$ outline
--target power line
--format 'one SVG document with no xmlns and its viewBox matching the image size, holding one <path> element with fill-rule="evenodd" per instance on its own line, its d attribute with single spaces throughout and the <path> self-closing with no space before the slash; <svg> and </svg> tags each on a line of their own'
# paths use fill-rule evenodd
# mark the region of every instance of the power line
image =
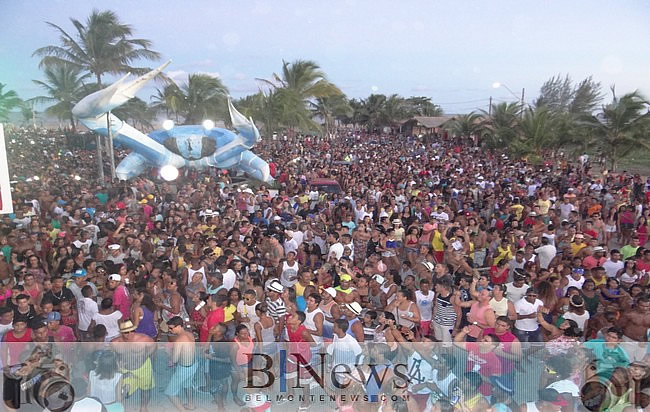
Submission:
<svg viewBox="0 0 650 412">
<path fill-rule="evenodd" d="M 483 98 L 485 99 L 470 100 L 466 101 L 452 102 L 434 102 L 435 104 L 440 105 L 459 104 L 473 103 L 487 101 L 490 99 L 488 98 Z"/>
</svg>

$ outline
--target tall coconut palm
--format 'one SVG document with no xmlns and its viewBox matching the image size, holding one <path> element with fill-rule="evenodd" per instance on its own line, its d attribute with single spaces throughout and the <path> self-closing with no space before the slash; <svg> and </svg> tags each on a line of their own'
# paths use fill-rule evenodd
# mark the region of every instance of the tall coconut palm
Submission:
<svg viewBox="0 0 650 412">
<path fill-rule="evenodd" d="M 545 107 L 526 109 L 519 123 L 518 132 L 518 136 L 510 142 L 509 147 L 510 151 L 515 154 L 522 157 L 526 157 L 531 161 L 536 163 L 542 160 L 546 151 L 551 150 L 557 147 L 559 143 L 557 131 L 558 131 L 557 115 L 551 110 Z"/>
<path fill-rule="evenodd" d="M 518 135 L 519 118 L 522 109 L 520 103 L 505 103 L 493 104 L 491 109 L 491 113 L 489 114 L 483 110 L 481 111 L 484 118 L 485 134 L 485 141 L 489 147 L 502 148 L 507 148 L 510 143 Z"/>
<path fill-rule="evenodd" d="M 196 124 L 201 122 L 206 119 L 227 118 L 227 108 L 226 104 L 228 92 L 227 88 L 220 79 L 206 74 L 189 74 L 187 82 L 180 86 L 180 90 L 182 98 L 179 109 L 184 119 L 186 124 Z"/>
<path fill-rule="evenodd" d="M 406 99 L 405 103 L 409 108 L 411 116 L 443 116 L 443 111 L 441 107 L 431 102 L 431 98 L 422 96 L 417 97 L 413 96 Z"/>
<path fill-rule="evenodd" d="M 23 102 L 20 106 L 21 113 L 22 117 L 22 126 L 29 126 L 31 125 L 34 129 L 36 126 L 36 115 L 39 113 L 35 109 L 35 102 L 30 100 Z"/>
<path fill-rule="evenodd" d="M 113 112 L 117 117 L 127 122 L 140 130 L 151 130 L 153 127 L 153 122 L 157 111 L 155 108 L 148 106 L 142 99 L 135 97 L 123 105 L 115 109 Z"/>
<path fill-rule="evenodd" d="M 0 121 L 8 121 L 9 112 L 15 108 L 20 106 L 21 102 L 22 102 L 15 91 L 11 90 L 4 91 L 5 84 L 0 83 Z"/>
<path fill-rule="evenodd" d="M 72 109 L 79 100 L 84 97 L 87 92 L 83 82 L 90 74 L 82 75 L 79 69 L 67 64 L 45 67 L 44 73 L 45 77 L 45 81 L 33 80 L 34 83 L 46 91 L 46 96 L 38 96 L 30 100 L 38 104 L 45 103 L 56 103 L 46 109 L 46 113 L 56 116 L 60 120 L 69 120 L 72 130 L 76 130 L 74 117 L 72 113 Z"/>
<path fill-rule="evenodd" d="M 291 63 L 283 60 L 282 71 L 280 75 L 274 73 L 271 80 L 259 79 L 269 86 L 273 92 L 273 96 L 277 108 L 281 110 L 282 122 L 291 129 L 294 127 L 305 128 L 312 130 L 317 126 L 311 119 L 311 114 L 308 108 L 310 102 L 317 98 L 330 97 L 343 94 L 340 89 L 328 80 L 325 74 L 315 62 L 308 60 L 297 60 Z"/>
<path fill-rule="evenodd" d="M 596 143 L 609 161 L 612 170 L 615 171 L 621 159 L 633 151 L 641 148 L 650 149 L 650 120 L 649 103 L 643 96 L 636 91 L 617 98 L 614 88 L 612 88 L 613 101 L 602 107 L 602 111 L 598 115 L 587 118 L 585 123 L 590 129 L 596 139 Z"/>
<path fill-rule="evenodd" d="M 267 93 L 260 90 L 258 93 L 246 96 L 238 100 L 235 105 L 239 111 L 247 117 L 251 117 L 255 121 L 263 135 L 268 136 L 274 132 L 277 127 L 280 116 L 277 109 L 276 101 L 273 90 Z"/>
<path fill-rule="evenodd" d="M 382 94 L 372 94 L 366 99 L 361 99 L 360 104 L 358 117 L 359 123 L 365 125 L 370 132 L 385 124 L 385 108 L 387 97 Z"/>
<path fill-rule="evenodd" d="M 164 112 L 167 118 L 174 117 L 177 123 L 179 119 L 179 112 L 181 108 L 181 104 L 183 103 L 183 95 L 178 85 L 172 82 L 167 85 L 162 89 L 156 89 L 156 94 L 151 96 L 152 103 L 152 107 L 159 112 Z"/>
<path fill-rule="evenodd" d="M 404 98 L 396 94 L 388 96 L 383 106 L 382 115 L 382 126 L 388 126 L 392 128 L 398 124 L 398 122 L 406 120 L 418 114 L 415 112 L 414 108 L 410 106 Z"/>
<path fill-rule="evenodd" d="M 136 74 L 143 74 L 151 69 L 131 65 L 140 60 L 156 60 L 160 59 L 160 54 L 150 49 L 152 44 L 150 40 L 133 38 L 133 30 L 131 26 L 121 22 L 116 13 L 108 10 L 104 11 L 94 10 L 84 24 L 76 19 L 70 18 L 77 34 L 72 35 L 57 24 L 46 22 L 60 34 L 60 45 L 50 45 L 37 49 L 32 55 L 42 57 L 40 67 L 55 65 L 67 64 L 82 71 L 90 72 L 95 76 L 97 84 L 102 85 L 102 76 L 107 73 L 114 74 L 122 74 L 130 72 Z"/>
<path fill-rule="evenodd" d="M 310 102 L 313 115 L 318 117 L 323 120 L 324 124 L 325 134 L 329 134 L 331 130 L 335 128 L 335 122 L 337 118 L 348 116 L 352 115 L 352 109 L 344 95 L 336 95 L 331 97 L 321 97 L 316 99 L 315 102 Z"/>
</svg>

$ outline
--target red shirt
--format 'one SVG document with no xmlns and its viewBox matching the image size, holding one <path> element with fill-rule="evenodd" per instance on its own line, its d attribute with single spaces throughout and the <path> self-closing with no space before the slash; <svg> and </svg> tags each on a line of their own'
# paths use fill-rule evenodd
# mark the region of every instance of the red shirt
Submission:
<svg viewBox="0 0 650 412">
<path fill-rule="evenodd" d="M 476 368 L 480 375 L 485 379 L 479 388 L 480 393 L 486 396 L 490 396 L 492 393 L 492 388 L 489 382 L 488 378 L 493 375 L 498 376 L 502 374 L 501 369 L 501 362 L 498 356 L 494 352 L 480 353 L 478 343 L 469 342 L 471 343 L 466 343 L 466 350 L 468 351 L 468 355 L 466 367 L 466 372 L 474 371 Z"/>
<path fill-rule="evenodd" d="M 507 277 L 509 272 L 509 268 L 507 267 L 502 270 L 500 274 L 498 271 L 498 267 L 493 265 L 490 269 L 490 273 L 491 283 L 496 284 L 505 284 L 507 280 Z"/>
<path fill-rule="evenodd" d="M 131 302 L 127 288 L 123 285 L 119 285 L 116 289 L 113 296 L 113 305 L 115 309 L 120 311 L 123 315 L 121 320 L 130 319 L 131 309 Z"/>
<path fill-rule="evenodd" d="M 202 325 L 201 324 L 199 340 L 201 342 L 207 342 L 208 340 L 209 332 L 211 328 L 220 323 L 224 322 L 225 318 L 224 308 L 218 308 L 208 313 Z"/>
<path fill-rule="evenodd" d="M 74 342 L 77 340 L 75 335 L 73 329 L 69 327 L 64 325 L 60 325 L 58 330 L 55 332 L 50 331 L 48 334 L 49 336 L 53 337 L 56 342 Z"/>
<path fill-rule="evenodd" d="M 20 362 L 20 356 L 25 349 L 27 345 L 27 343 L 32 341 L 31 329 L 27 328 L 25 334 L 20 338 L 16 338 L 13 330 L 6 332 L 2 341 L 10 344 L 8 348 L 8 365 L 4 366 L 9 366 Z"/>
</svg>

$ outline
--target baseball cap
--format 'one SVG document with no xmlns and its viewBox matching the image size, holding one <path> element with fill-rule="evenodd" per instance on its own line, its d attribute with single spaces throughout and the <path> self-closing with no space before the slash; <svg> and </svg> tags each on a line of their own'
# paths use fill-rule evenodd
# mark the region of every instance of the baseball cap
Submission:
<svg viewBox="0 0 650 412">
<path fill-rule="evenodd" d="M 112 244 L 108 246 L 108 249 L 112 250 L 116 250 L 120 249 L 120 245 L 118 244 Z"/>
<path fill-rule="evenodd" d="M 50 312 L 47 317 L 44 321 L 45 324 L 49 323 L 53 321 L 59 321 L 61 320 L 61 316 L 59 312 Z"/>
<path fill-rule="evenodd" d="M 332 287 L 327 287 L 329 288 L 324 289 L 324 291 L 333 297 L 336 297 L 337 293 L 336 289 Z"/>
<path fill-rule="evenodd" d="M 108 278 L 109 281 L 113 281 L 120 282 L 121 280 L 121 275 L 117 274 L 111 274 Z"/>
<path fill-rule="evenodd" d="M 351 281 L 352 279 L 352 277 L 350 275 L 346 274 L 341 274 L 340 276 L 340 280 L 341 282 L 346 281 Z"/>
<path fill-rule="evenodd" d="M 83 277 L 87 275 L 87 271 L 84 269 L 77 269 L 74 273 L 73 277 Z"/>
</svg>

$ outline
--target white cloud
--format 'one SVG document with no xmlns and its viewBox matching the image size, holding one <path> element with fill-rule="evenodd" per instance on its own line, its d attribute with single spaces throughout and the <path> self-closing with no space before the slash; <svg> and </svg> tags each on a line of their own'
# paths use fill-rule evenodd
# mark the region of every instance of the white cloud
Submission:
<svg viewBox="0 0 650 412">
<path fill-rule="evenodd" d="M 183 70 L 173 70 L 171 71 L 166 72 L 167 76 L 173 80 L 173 81 L 177 82 L 180 80 L 186 80 L 189 73 Z"/>
</svg>

